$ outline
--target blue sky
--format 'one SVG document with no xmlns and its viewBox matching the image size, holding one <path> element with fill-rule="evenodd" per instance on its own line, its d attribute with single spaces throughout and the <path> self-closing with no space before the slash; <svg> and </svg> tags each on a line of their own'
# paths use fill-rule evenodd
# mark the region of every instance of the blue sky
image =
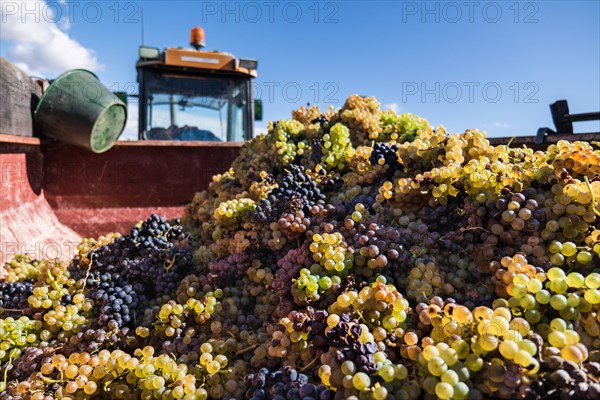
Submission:
<svg viewBox="0 0 600 400">
<path fill-rule="evenodd" d="M 442 124 L 452 132 L 477 127 L 494 136 L 533 135 L 539 126 L 552 126 L 548 105 L 557 99 L 567 99 L 572 112 L 600 111 L 600 1 L 371 1 L 224 2 L 220 1 L 42 1 L 28 5 L 30 13 L 25 13 L 21 1 L 2 0 L 1 55 L 32 73 L 51 78 L 70 68 L 83 67 L 93 69 L 108 87 L 133 91 L 136 78 L 134 65 L 141 40 L 140 16 L 143 7 L 146 45 L 160 47 L 187 46 L 190 28 L 200 24 L 207 32 L 207 49 L 231 52 L 238 57 L 255 58 L 259 61 L 259 77 L 256 82 L 264 103 L 265 120 L 289 118 L 290 111 L 306 103 L 339 107 L 350 93 L 373 95 L 386 107 L 423 116 L 433 124 Z M 576 131 L 600 131 L 600 122 L 575 124 Z"/>
</svg>

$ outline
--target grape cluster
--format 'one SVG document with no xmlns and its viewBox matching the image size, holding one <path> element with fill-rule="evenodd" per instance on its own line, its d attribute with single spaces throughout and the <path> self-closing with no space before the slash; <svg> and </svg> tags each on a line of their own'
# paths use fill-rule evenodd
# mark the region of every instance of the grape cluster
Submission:
<svg viewBox="0 0 600 400">
<path fill-rule="evenodd" d="M 397 145 L 378 142 L 373 145 L 373 149 L 370 156 L 369 161 L 372 165 L 378 165 L 383 166 L 387 168 L 386 175 L 388 178 L 392 178 L 396 171 L 402 170 L 403 168 L 397 157 L 396 152 L 398 149 Z"/>
<path fill-rule="evenodd" d="M 239 220 L 249 213 L 253 211 L 256 207 L 255 202 L 251 199 L 245 198 L 237 199 L 226 201 L 220 204 L 213 214 L 215 219 L 218 221 L 221 221 L 227 219 L 233 221 Z"/>
<path fill-rule="evenodd" d="M 279 121 L 273 126 L 275 142 L 275 147 L 283 165 L 287 165 L 294 161 L 297 156 L 301 156 L 305 148 L 309 147 L 306 141 L 301 139 L 305 136 L 304 126 L 299 121 L 293 120 L 289 120 L 285 121 Z M 292 137 L 298 137 L 297 141 L 289 139 Z"/>
<path fill-rule="evenodd" d="M 600 394 L 600 385 L 597 380 L 590 379 L 590 376 L 597 376 L 600 372 L 600 364 L 596 361 L 591 361 L 584 366 L 579 365 L 571 361 L 565 360 L 555 353 L 555 349 L 549 348 L 546 356 L 541 365 L 541 371 L 546 372 L 543 379 L 531 384 L 531 398 L 537 397 L 538 398 L 561 399 L 566 397 L 588 399 L 592 399 L 597 398 Z"/>
<path fill-rule="evenodd" d="M 380 104 L 373 96 L 368 98 L 355 95 L 351 95 L 346 101 L 338 114 L 330 118 L 330 124 L 340 121 L 350 129 L 352 142 L 361 145 L 367 144 L 369 141 L 378 139 L 382 130 L 380 119 L 381 115 Z"/>
<path fill-rule="evenodd" d="M 334 392 L 321 385 L 310 384 L 307 376 L 290 367 L 284 367 L 279 370 L 274 371 L 270 371 L 266 368 L 262 368 L 257 372 L 246 375 L 245 382 L 249 388 L 245 395 L 245 399 L 252 400 L 268 399 L 277 400 L 282 400 L 286 399 L 295 400 L 333 400 L 334 396 Z"/>
<path fill-rule="evenodd" d="M 411 113 L 397 114 L 389 110 L 387 111 L 382 111 L 381 118 L 382 135 L 387 139 L 393 141 L 412 142 L 425 131 L 431 128 L 426 120 Z"/>
<path fill-rule="evenodd" d="M 22 254 L 18 254 L 11 260 L 3 265 L 4 276 L 4 282 L 19 282 L 35 278 L 38 274 L 38 263 L 36 260 L 32 260 L 30 256 Z"/>
<path fill-rule="evenodd" d="M 350 132 L 347 127 L 339 123 L 337 123 L 330 128 L 328 133 L 325 133 L 322 138 L 323 142 L 322 161 L 326 166 L 326 168 L 330 168 L 339 170 L 343 170 L 346 166 L 347 160 L 354 150 L 350 141 Z"/>
<path fill-rule="evenodd" d="M 300 165 L 291 164 L 287 168 L 286 172 L 279 178 L 277 188 L 273 189 L 266 199 L 262 199 L 256 208 L 256 214 L 260 221 L 277 220 L 285 212 L 295 212 L 299 210 L 309 213 L 311 208 L 320 200 L 324 200 L 326 195 L 323 195 L 313 179 L 305 173 L 304 168 Z"/>
<path fill-rule="evenodd" d="M 177 287 L 181 278 L 189 271 L 192 257 L 189 239 L 180 225 L 175 224 L 171 226 L 164 218 L 153 215 L 147 220 L 142 222 L 132 229 L 129 235 L 116 237 L 112 242 L 100 245 L 89 252 L 85 258 L 75 259 L 69 268 L 75 279 L 82 280 L 82 284 L 86 289 L 86 297 L 94 303 L 93 313 L 97 319 L 97 326 L 113 330 L 125 326 L 131 328 L 138 314 L 142 315 L 148 301 L 173 293 Z"/>
<path fill-rule="evenodd" d="M 27 300 L 33 291 L 33 278 L 15 282 L 4 282 L 0 283 L 0 309 L 6 312 L 14 311 L 21 312 L 28 304 Z"/>
</svg>

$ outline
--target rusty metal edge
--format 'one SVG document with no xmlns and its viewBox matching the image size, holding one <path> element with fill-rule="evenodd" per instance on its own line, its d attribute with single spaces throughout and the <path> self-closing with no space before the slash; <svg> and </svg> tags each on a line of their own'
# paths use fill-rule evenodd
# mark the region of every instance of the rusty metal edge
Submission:
<svg viewBox="0 0 600 400">
<path fill-rule="evenodd" d="M 229 148 L 239 148 L 243 146 L 244 142 L 225 142 L 203 141 L 174 141 L 152 140 L 145 140 L 143 141 L 120 141 L 116 143 L 114 147 L 196 147 Z M 59 142 L 41 139 L 36 137 L 26 137 L 0 133 L 0 143 L 27 145 L 37 146 L 42 145 L 59 145 Z"/>
<path fill-rule="evenodd" d="M 35 145 L 40 145 L 41 141 L 39 138 L 35 137 L 19 136 L 10 134 L 6 134 L 0 133 L 0 143 L 16 144 Z"/>
<path fill-rule="evenodd" d="M 579 134 L 575 133 L 576 134 L 557 134 L 547 135 L 545 138 L 544 144 L 554 144 L 561 140 L 572 141 L 587 141 L 600 140 L 600 133 L 583 133 Z M 537 145 L 536 140 L 536 136 L 515 136 L 513 141 L 511 142 L 511 146 L 520 145 Z M 511 138 L 505 137 L 489 137 L 488 139 L 492 145 L 498 145 L 507 144 Z"/>
</svg>

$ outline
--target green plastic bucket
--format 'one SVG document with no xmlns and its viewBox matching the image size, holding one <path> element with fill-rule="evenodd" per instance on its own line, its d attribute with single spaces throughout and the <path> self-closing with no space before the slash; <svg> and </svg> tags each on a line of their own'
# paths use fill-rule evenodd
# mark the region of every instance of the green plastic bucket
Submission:
<svg viewBox="0 0 600 400">
<path fill-rule="evenodd" d="M 96 75 L 89 71 L 81 69 L 77 69 L 66 72 L 52 81 L 40 100 L 35 110 L 34 119 L 37 130 L 45 136 L 67 143 L 84 147 L 96 153 L 101 153 L 111 148 L 124 130 L 127 118 L 127 107 L 122 101 L 99 81 Z"/>
</svg>

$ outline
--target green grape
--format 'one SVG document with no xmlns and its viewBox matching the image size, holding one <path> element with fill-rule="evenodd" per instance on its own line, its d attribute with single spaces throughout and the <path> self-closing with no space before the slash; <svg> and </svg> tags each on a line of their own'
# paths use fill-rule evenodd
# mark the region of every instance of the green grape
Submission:
<svg viewBox="0 0 600 400">
<path fill-rule="evenodd" d="M 332 281 L 330 277 L 326 276 L 322 277 L 321 277 L 318 282 L 319 287 L 323 290 L 328 290 L 330 289 L 332 285 Z"/>
<path fill-rule="evenodd" d="M 539 280 L 535 278 L 528 280 L 527 287 L 527 289 L 530 293 L 535 294 L 541 290 L 543 289 L 543 283 Z"/>
<path fill-rule="evenodd" d="M 527 294 L 527 290 L 526 286 L 519 284 L 514 284 L 512 291 L 513 295 L 515 298 L 520 299 L 525 295 Z"/>
<path fill-rule="evenodd" d="M 548 336 L 548 342 L 553 346 L 560 348 L 564 347 L 566 344 L 566 338 L 563 332 L 559 331 L 552 331 Z"/>
<path fill-rule="evenodd" d="M 477 342 L 482 350 L 488 352 L 494 351 L 498 346 L 499 345 L 499 341 L 497 337 L 493 335 L 485 334 L 481 336 L 480 335 L 478 342 Z"/>
<path fill-rule="evenodd" d="M 550 327 L 552 331 L 557 331 L 564 332 L 567 328 L 567 324 L 563 319 L 555 318 L 550 322 Z"/>
<path fill-rule="evenodd" d="M 567 345 L 572 345 L 580 342 L 580 338 L 579 334 L 575 331 L 570 329 L 568 329 L 563 332 L 565 336 Z"/>
<path fill-rule="evenodd" d="M 542 315 L 539 311 L 534 309 L 526 310 L 524 314 L 526 321 L 532 324 L 536 324 L 542 319 Z"/>
<path fill-rule="evenodd" d="M 564 242 L 563 245 L 561 252 L 564 256 L 569 257 L 575 255 L 577 252 L 577 247 L 575 243 L 571 242 Z"/>
<path fill-rule="evenodd" d="M 530 355 L 534 356 L 535 355 L 537 351 L 537 347 L 535 343 L 530 340 L 526 339 L 518 343 L 519 350 L 523 350 L 527 351 Z"/>
<path fill-rule="evenodd" d="M 484 363 L 483 359 L 474 354 L 469 354 L 466 359 L 466 365 L 469 370 L 475 372 L 479 371 L 483 367 Z"/>
<path fill-rule="evenodd" d="M 469 386 L 465 383 L 463 382 L 459 382 L 453 387 L 454 392 L 452 393 L 454 393 L 452 398 L 456 400 L 464 400 L 468 398 L 470 390 Z"/>
<path fill-rule="evenodd" d="M 550 281 L 553 281 L 565 279 L 565 274 L 563 270 L 559 268 L 555 267 L 554 267 L 547 271 L 547 276 Z"/>
<path fill-rule="evenodd" d="M 562 294 L 566 293 L 569 287 L 566 281 L 566 279 L 559 279 L 548 283 L 548 285 L 551 291 L 555 293 Z"/>
<path fill-rule="evenodd" d="M 533 359 L 530 353 L 525 350 L 519 350 L 513 358 L 514 362 L 524 367 L 527 367 L 532 364 L 533 360 Z"/>
<path fill-rule="evenodd" d="M 600 290 L 596 289 L 587 289 L 584 294 L 584 297 L 587 302 L 593 305 L 598 304 L 600 303 Z"/>
<path fill-rule="evenodd" d="M 530 294 L 526 294 L 520 299 L 519 303 L 522 308 L 526 310 L 532 309 L 536 308 L 537 304 L 537 302 L 534 296 Z"/>
<path fill-rule="evenodd" d="M 362 372 L 357 372 L 359 373 L 354 374 L 352 378 L 352 382 L 354 386 L 357 390 L 361 390 L 365 389 L 369 387 L 371 383 L 370 379 L 368 375 Z"/>
<path fill-rule="evenodd" d="M 445 361 L 440 357 L 432 357 L 427 363 L 427 367 L 430 373 L 433 375 L 438 377 L 442 375 L 442 373 L 448 369 L 448 367 Z"/>
<path fill-rule="evenodd" d="M 435 393 L 437 397 L 443 400 L 452 398 L 454 394 L 454 390 L 452 385 L 448 383 L 444 382 L 441 382 L 436 385 L 435 389 Z"/>
<path fill-rule="evenodd" d="M 385 365 L 379 369 L 378 374 L 383 378 L 385 382 L 392 382 L 394 379 L 395 374 L 395 370 L 393 366 L 391 365 Z M 345 361 L 344 363 L 348 362 L 349 361 Z"/>
<path fill-rule="evenodd" d="M 585 282 L 585 279 L 583 275 L 577 272 L 572 272 L 567 275 L 566 279 L 568 286 L 577 289 L 582 288 Z"/>
<path fill-rule="evenodd" d="M 596 289 L 600 288 L 600 274 L 594 272 L 586 276 L 585 281 L 585 286 L 590 289 Z"/>
<path fill-rule="evenodd" d="M 552 264 L 559 266 L 563 266 L 565 263 L 565 257 L 561 254 L 553 254 L 550 256 L 550 260 Z"/>
<path fill-rule="evenodd" d="M 540 304 L 544 305 L 550 303 L 552 297 L 551 293 L 546 290 L 540 290 L 540 291 L 536 293 L 535 297 L 537 302 Z"/>
<path fill-rule="evenodd" d="M 423 355 L 427 361 L 430 361 L 432 358 L 440 356 L 439 355 L 439 350 L 434 346 L 426 346 L 423 350 Z"/>
<path fill-rule="evenodd" d="M 552 295 L 550 302 L 551 307 L 555 309 L 556 310 L 562 310 L 566 308 L 567 306 L 567 301 L 566 297 L 560 294 L 554 294 L 556 295 Z"/>
<path fill-rule="evenodd" d="M 405 366 L 401 364 L 397 364 L 394 368 L 395 372 L 395 379 L 402 380 L 406 379 L 408 375 L 408 370 Z"/>
<path fill-rule="evenodd" d="M 567 296 L 567 306 L 572 308 L 576 307 L 580 304 L 581 300 L 580 296 L 575 293 L 569 293 Z"/>
<path fill-rule="evenodd" d="M 423 390 L 424 388 L 425 392 L 431 395 L 435 395 L 436 394 L 435 390 L 437 385 L 440 381 L 436 378 L 431 376 L 425 378 L 422 384 Z"/>
<path fill-rule="evenodd" d="M 388 393 L 387 389 L 383 386 L 379 386 L 379 387 L 374 388 L 372 392 L 372 398 L 375 400 L 383 400 L 387 399 Z"/>
<path fill-rule="evenodd" d="M 451 348 L 447 348 L 440 351 L 440 356 L 444 361 L 447 365 L 451 367 L 457 363 L 459 359 L 458 353 L 455 349 Z M 439 342 L 438 346 L 441 344 Z"/>
<path fill-rule="evenodd" d="M 588 264 L 592 261 L 593 257 L 591 252 L 587 251 L 581 251 L 577 254 L 576 258 L 579 263 L 584 264 Z"/>
<path fill-rule="evenodd" d="M 556 254 L 561 252 L 563 247 L 562 243 L 559 242 L 554 240 L 555 241 L 551 241 L 548 245 L 548 251 L 552 254 Z"/>
<path fill-rule="evenodd" d="M 459 339 L 459 340 L 454 341 L 451 346 L 456 352 L 458 358 L 463 359 L 465 359 L 469 353 L 470 352 L 470 348 L 468 343 L 464 340 L 463 339 Z"/>
<path fill-rule="evenodd" d="M 442 373 L 442 374 L 440 378 L 441 381 L 449 384 L 453 386 L 455 386 L 458 381 L 459 381 L 459 377 L 457 373 L 455 371 L 451 370 L 447 370 Z"/>
<path fill-rule="evenodd" d="M 513 284 L 517 285 L 526 286 L 529 281 L 529 277 L 527 275 L 523 274 L 517 274 L 513 279 Z"/>
<path fill-rule="evenodd" d="M 216 361 L 211 361 L 206 365 L 206 369 L 209 374 L 214 374 L 220 371 L 220 363 Z"/>
<path fill-rule="evenodd" d="M 502 356 L 509 360 L 514 358 L 516 354 L 519 350 L 519 346 L 514 341 L 510 340 L 505 340 L 500 343 L 499 347 L 499 351 Z"/>
</svg>

